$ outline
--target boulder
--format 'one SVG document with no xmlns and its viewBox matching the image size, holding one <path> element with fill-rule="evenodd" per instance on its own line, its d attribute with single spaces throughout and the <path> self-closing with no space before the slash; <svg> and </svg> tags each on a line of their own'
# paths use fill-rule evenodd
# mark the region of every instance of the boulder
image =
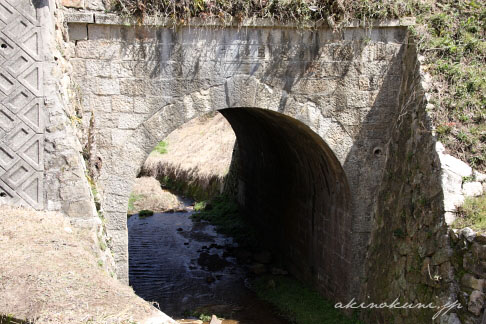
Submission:
<svg viewBox="0 0 486 324">
<path fill-rule="evenodd" d="M 484 174 L 478 171 L 474 170 L 473 173 L 474 179 L 477 181 L 481 182 L 485 182 L 486 180 L 486 174 Z"/>
<path fill-rule="evenodd" d="M 470 228 L 468 227 L 466 227 L 462 229 L 460 233 L 462 237 L 464 237 L 468 242 L 472 242 L 475 238 L 476 236 L 476 232 Z"/>
<path fill-rule="evenodd" d="M 212 317 L 210 323 L 211 324 L 222 324 L 222 320 L 218 319 L 216 315 L 212 315 Z"/>
<path fill-rule="evenodd" d="M 470 197 L 472 197 L 481 196 L 483 193 L 483 187 L 481 183 L 479 182 L 468 182 L 463 184 L 462 189 L 463 195 Z"/>
<path fill-rule="evenodd" d="M 457 194 L 444 191 L 444 210 L 447 212 L 453 212 L 457 211 L 457 207 L 462 206 L 464 202 L 464 196 L 461 194 Z"/>
<path fill-rule="evenodd" d="M 473 256 L 477 259 L 486 260 L 486 245 L 484 245 L 480 244 L 475 241 L 473 243 L 471 247 Z"/>
<path fill-rule="evenodd" d="M 446 154 L 439 154 L 439 156 L 441 163 L 443 169 L 446 169 L 451 171 L 457 174 L 462 177 L 468 177 L 472 175 L 472 169 L 469 165 L 462 161 L 450 155 Z"/>
<path fill-rule="evenodd" d="M 477 316 L 479 316 L 483 307 L 484 303 L 484 298 L 485 296 L 483 292 L 476 290 L 471 293 L 471 294 L 469 298 L 468 309 L 470 312 Z"/>
<path fill-rule="evenodd" d="M 461 284 L 466 287 L 470 288 L 474 290 L 481 291 L 482 293 L 485 282 L 485 280 L 483 279 L 478 279 L 473 276 L 470 274 L 465 274 L 462 278 L 461 280 Z"/>
</svg>

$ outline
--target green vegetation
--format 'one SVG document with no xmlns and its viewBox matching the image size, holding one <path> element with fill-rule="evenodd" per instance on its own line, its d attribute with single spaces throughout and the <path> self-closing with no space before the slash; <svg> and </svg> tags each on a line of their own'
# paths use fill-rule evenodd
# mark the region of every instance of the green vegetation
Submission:
<svg viewBox="0 0 486 324">
<path fill-rule="evenodd" d="M 198 319 L 204 322 L 210 322 L 211 320 L 211 315 L 205 314 L 200 314 L 198 318 L 200 318 Z"/>
<path fill-rule="evenodd" d="M 294 279 L 288 277 L 274 276 L 265 276 L 257 278 L 253 281 L 252 285 L 260 298 L 269 302 L 274 305 L 282 314 L 296 324 L 320 324 L 324 323 L 343 324 L 359 324 L 356 314 L 352 319 L 347 317 L 335 308 L 333 304 L 325 300 L 316 292 Z"/>
<path fill-rule="evenodd" d="M 207 202 L 205 201 L 199 201 L 201 202 L 196 202 L 194 206 L 194 210 L 197 211 L 201 211 L 205 209 L 207 204 Z"/>
<path fill-rule="evenodd" d="M 158 152 L 160 154 L 166 154 L 168 152 L 167 149 L 168 143 L 164 141 L 160 141 L 155 147 L 153 151 Z"/>
<path fill-rule="evenodd" d="M 197 201 L 205 201 L 210 199 L 218 195 L 220 190 L 220 183 L 217 177 L 212 177 L 206 180 L 206 184 L 188 176 L 187 177 L 182 174 L 177 175 L 172 173 L 170 174 L 158 179 L 162 187 L 176 194 L 182 195 L 193 199 Z"/>
<path fill-rule="evenodd" d="M 249 223 L 246 219 L 239 214 L 238 206 L 234 198 L 223 196 L 218 196 L 207 202 L 204 210 L 197 211 L 191 216 L 194 221 L 207 221 L 216 226 L 216 230 L 221 233 L 233 237 L 241 246 L 250 247 L 255 247 L 258 243 L 257 237 L 253 227 Z"/>
<path fill-rule="evenodd" d="M 324 299 L 315 291 L 307 287 L 298 281 L 289 277 L 273 276 L 258 277 L 253 283 L 253 286 L 260 298 L 267 301 L 272 304 L 286 317 L 296 324 L 319 324 L 323 323 L 346 324 L 355 324 L 360 323 L 356 320 L 347 318 L 329 302 Z M 261 251 L 260 242 L 254 228 L 246 219 L 239 214 L 238 206 L 234 198 L 226 196 L 219 196 L 205 203 L 205 207 L 194 213 L 192 217 L 194 221 L 205 220 L 216 226 L 217 231 L 221 233 L 232 237 L 238 242 L 239 246 L 247 248 L 251 251 Z"/>
<path fill-rule="evenodd" d="M 486 7 L 483 0 L 442 0 L 434 1 L 412 0 L 335 0 L 316 1 L 296 0 L 267 0 L 263 1 L 241 0 L 220 0 L 216 1 L 194 0 L 177 1 L 173 0 L 113 0 L 113 9 L 124 15 L 136 17 L 141 20 L 150 15 L 164 16 L 175 25 L 190 24 L 191 18 L 218 19 L 223 23 L 240 23 L 246 18 L 265 18 L 280 22 L 292 22 L 303 27 L 312 27 L 322 22 L 337 30 L 353 19 L 364 23 L 375 20 L 395 19 L 405 17 L 416 17 L 417 24 L 410 27 L 412 39 L 416 43 L 419 53 L 425 57 L 424 67 L 433 77 L 433 88 L 429 90 L 433 107 L 429 108 L 438 137 L 454 155 L 467 162 L 479 170 L 486 171 L 486 70 L 483 66 L 486 62 Z"/>
<path fill-rule="evenodd" d="M 153 216 L 154 212 L 151 210 L 142 210 L 138 213 L 139 217 L 139 218 L 143 218 Z"/>
<path fill-rule="evenodd" d="M 462 207 L 460 207 L 460 214 L 452 226 L 458 228 L 470 227 L 476 230 L 482 231 L 486 231 L 486 194 L 478 197 L 470 197 L 466 198 L 464 203 Z"/>
<path fill-rule="evenodd" d="M 406 237 L 406 233 L 403 229 L 399 228 L 397 230 L 396 228 L 393 232 L 394 237 L 399 238 L 404 238 Z"/>
<path fill-rule="evenodd" d="M 203 312 L 199 310 L 191 311 L 187 310 L 183 312 L 183 317 L 188 318 L 196 318 L 204 322 L 210 322 L 212 316 Z"/>
<path fill-rule="evenodd" d="M 128 212 L 127 210 L 128 215 L 131 215 L 137 212 L 135 210 L 134 208 L 134 204 L 135 202 L 143 197 L 142 195 L 137 195 L 133 193 L 131 193 L 129 198 L 128 205 Z"/>
<path fill-rule="evenodd" d="M 35 323 L 32 321 L 28 320 L 24 320 L 16 319 L 14 315 L 12 314 L 9 314 L 5 315 L 0 315 L 0 323 L 3 324 L 22 324 Z"/>
</svg>

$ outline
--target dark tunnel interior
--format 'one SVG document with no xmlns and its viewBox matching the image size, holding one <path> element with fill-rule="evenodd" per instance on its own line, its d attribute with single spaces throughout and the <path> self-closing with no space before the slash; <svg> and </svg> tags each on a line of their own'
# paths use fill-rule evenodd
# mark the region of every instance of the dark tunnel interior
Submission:
<svg viewBox="0 0 486 324">
<path fill-rule="evenodd" d="M 238 173 L 238 200 L 241 210 L 256 226 L 265 244 L 287 268 L 294 276 L 314 286 L 327 297 L 334 298 L 345 294 L 350 272 L 350 239 L 351 217 L 349 210 L 350 194 L 345 174 L 338 160 L 323 139 L 302 122 L 277 112 L 254 108 L 227 108 L 219 111 L 230 123 L 236 135 L 239 150 Z"/>
</svg>

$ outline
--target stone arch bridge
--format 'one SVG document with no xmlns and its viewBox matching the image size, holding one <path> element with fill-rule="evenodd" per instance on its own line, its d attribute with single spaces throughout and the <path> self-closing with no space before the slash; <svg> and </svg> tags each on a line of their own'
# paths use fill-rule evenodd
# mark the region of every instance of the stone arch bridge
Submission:
<svg viewBox="0 0 486 324">
<path fill-rule="evenodd" d="M 96 181 L 117 267 L 118 278 L 127 281 L 128 265 L 126 215 L 131 186 L 149 152 L 172 131 L 191 119 L 213 111 L 220 111 L 232 125 L 240 148 L 239 201 L 244 211 L 251 214 L 295 275 L 316 285 L 322 293 L 335 299 L 358 295 L 364 273 L 366 252 L 371 230 L 373 206 L 387 157 L 386 146 L 401 109 L 399 98 L 403 90 L 403 65 L 407 44 L 407 29 L 396 22 L 368 28 L 348 27 L 336 33 L 324 27 L 311 30 L 299 29 L 292 26 L 269 26 L 265 21 L 231 27 L 194 24 L 190 27 L 144 26 L 126 26 L 120 18 L 101 13 L 69 12 L 65 14 L 68 30 L 67 39 L 61 40 L 53 27 L 42 20 L 50 17 L 42 0 L 36 7 L 16 6 L 10 0 L 1 2 L 0 40 L 6 47 L 1 53 L 4 61 L 25 62 L 21 69 L 7 63 L 0 68 L 1 109 L 0 184 L 3 202 L 29 205 L 37 209 L 62 210 L 82 227 L 96 217 L 79 152 L 86 146 L 92 163 L 96 161 L 98 168 Z M 40 40 L 15 37 L 25 32 L 22 25 Z M 46 31 L 40 43 L 42 27 Z M 54 45 L 61 43 L 62 52 Z M 59 68 L 60 60 L 66 68 Z"/>
</svg>

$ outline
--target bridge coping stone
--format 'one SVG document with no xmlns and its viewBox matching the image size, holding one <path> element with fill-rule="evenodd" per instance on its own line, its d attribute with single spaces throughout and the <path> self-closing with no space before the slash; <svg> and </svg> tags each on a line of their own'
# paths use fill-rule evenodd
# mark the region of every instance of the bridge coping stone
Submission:
<svg viewBox="0 0 486 324">
<path fill-rule="evenodd" d="M 175 25 L 173 19 L 164 17 L 154 16 L 148 16 L 141 22 L 135 18 L 127 17 L 123 17 L 117 14 L 110 13 L 88 12 L 83 12 L 66 10 L 65 15 L 65 19 L 67 23 L 91 23 L 109 25 L 140 26 L 151 26 L 162 27 Z M 191 18 L 187 25 L 194 27 L 260 27 L 283 28 L 329 28 L 328 24 L 322 21 L 302 24 L 298 24 L 293 22 L 283 22 L 265 18 L 247 18 L 239 22 L 233 20 L 226 22 L 218 18 L 209 18 L 205 19 L 199 18 Z M 416 21 L 415 17 L 405 17 L 399 19 L 373 20 L 365 22 L 355 20 L 351 21 L 343 26 L 345 28 L 375 28 L 398 27 L 406 27 L 415 25 Z"/>
</svg>

